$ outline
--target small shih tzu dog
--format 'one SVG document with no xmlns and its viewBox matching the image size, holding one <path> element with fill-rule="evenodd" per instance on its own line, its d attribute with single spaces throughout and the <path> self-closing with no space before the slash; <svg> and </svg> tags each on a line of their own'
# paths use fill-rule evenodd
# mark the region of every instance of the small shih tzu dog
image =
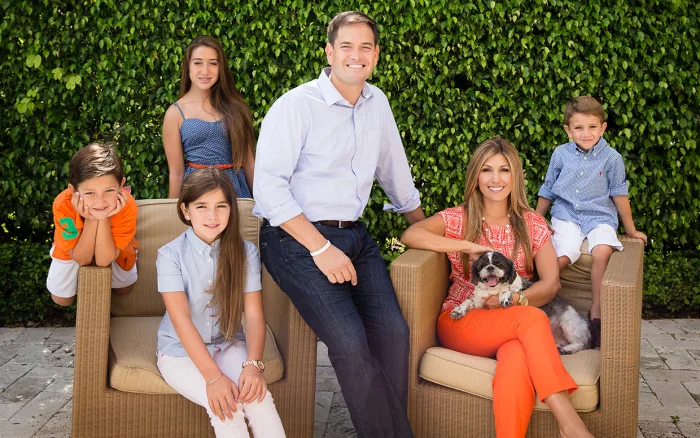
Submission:
<svg viewBox="0 0 700 438">
<path fill-rule="evenodd" d="M 512 294 L 522 292 L 532 285 L 530 281 L 523 279 L 517 274 L 514 262 L 500 253 L 495 251 L 483 254 L 480 258 L 471 264 L 471 279 L 475 287 L 473 295 L 458 306 L 454 308 L 450 314 L 451 318 L 460 319 L 470 310 L 483 307 L 484 298 L 493 295 L 498 295 L 499 301 L 504 308 L 512 305 Z M 587 323 L 583 317 L 561 297 L 557 296 L 554 300 L 540 307 L 548 317 L 558 349 L 561 354 L 572 354 L 582 350 L 590 348 L 590 334 Z"/>
</svg>

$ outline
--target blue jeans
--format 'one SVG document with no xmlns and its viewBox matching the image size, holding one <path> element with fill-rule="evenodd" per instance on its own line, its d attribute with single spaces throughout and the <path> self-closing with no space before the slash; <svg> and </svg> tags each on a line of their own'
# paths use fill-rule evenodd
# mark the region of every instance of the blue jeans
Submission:
<svg viewBox="0 0 700 438">
<path fill-rule="evenodd" d="M 261 258 L 272 278 L 289 297 L 305 321 L 326 345 L 354 425 L 359 437 L 413 437 L 407 415 L 409 330 L 400 310 L 385 264 L 378 247 L 368 233 L 365 225 L 361 223 L 352 228 L 341 229 L 321 224 L 315 224 L 318 231 L 351 259 L 357 273 L 358 283 L 355 287 L 348 282 L 333 285 L 317 267 L 307 249 L 281 228 L 271 226 L 265 220 L 260 233 Z"/>
</svg>

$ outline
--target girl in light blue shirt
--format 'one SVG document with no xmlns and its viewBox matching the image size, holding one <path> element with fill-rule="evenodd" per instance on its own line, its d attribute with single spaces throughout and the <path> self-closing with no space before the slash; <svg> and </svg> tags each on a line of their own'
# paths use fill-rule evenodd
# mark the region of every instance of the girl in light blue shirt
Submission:
<svg viewBox="0 0 700 438">
<path fill-rule="evenodd" d="M 159 249 L 157 261 L 158 288 L 162 295 L 167 311 L 158 330 L 158 368 L 167 383 L 186 398 L 206 408 L 217 437 L 249 437 L 245 417 L 256 437 L 285 437 L 282 424 L 263 377 L 264 365 L 261 360 L 265 341 L 265 322 L 263 312 L 261 288 L 261 266 L 255 245 L 242 239 L 239 230 L 239 220 L 234 189 L 228 176 L 221 170 L 208 168 L 192 172 L 184 181 L 178 202 L 178 214 L 181 221 L 190 227 L 177 238 Z M 245 336 L 241 329 L 241 312 L 246 316 Z"/>
</svg>

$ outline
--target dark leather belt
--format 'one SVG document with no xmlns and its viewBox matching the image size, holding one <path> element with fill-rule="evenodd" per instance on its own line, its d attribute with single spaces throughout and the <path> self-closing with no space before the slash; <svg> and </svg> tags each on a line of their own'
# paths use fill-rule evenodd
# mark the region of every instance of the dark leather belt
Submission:
<svg viewBox="0 0 700 438">
<path fill-rule="evenodd" d="M 320 220 L 322 221 L 318 221 L 318 223 L 329 226 L 342 229 L 346 228 L 350 228 L 356 226 L 357 222 L 355 221 L 348 221 L 328 220 Z"/>
</svg>

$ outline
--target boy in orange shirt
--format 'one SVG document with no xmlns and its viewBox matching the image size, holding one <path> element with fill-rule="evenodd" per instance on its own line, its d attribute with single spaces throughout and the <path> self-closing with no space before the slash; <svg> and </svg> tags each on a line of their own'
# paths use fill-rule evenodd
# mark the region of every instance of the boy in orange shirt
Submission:
<svg viewBox="0 0 700 438">
<path fill-rule="evenodd" d="M 53 210 L 55 229 L 53 246 L 51 250 L 52 261 L 47 278 L 47 288 L 51 293 L 54 302 L 63 306 L 71 305 L 75 299 L 79 267 L 92 264 L 105 267 L 112 265 L 112 289 L 114 293 L 128 293 L 137 279 L 136 259 L 138 244 L 134 237 L 136 229 L 137 206 L 133 197 L 123 189 L 125 180 L 122 162 L 111 146 L 93 142 L 75 153 L 69 164 L 69 187 L 57 196 L 53 204 Z"/>
</svg>

